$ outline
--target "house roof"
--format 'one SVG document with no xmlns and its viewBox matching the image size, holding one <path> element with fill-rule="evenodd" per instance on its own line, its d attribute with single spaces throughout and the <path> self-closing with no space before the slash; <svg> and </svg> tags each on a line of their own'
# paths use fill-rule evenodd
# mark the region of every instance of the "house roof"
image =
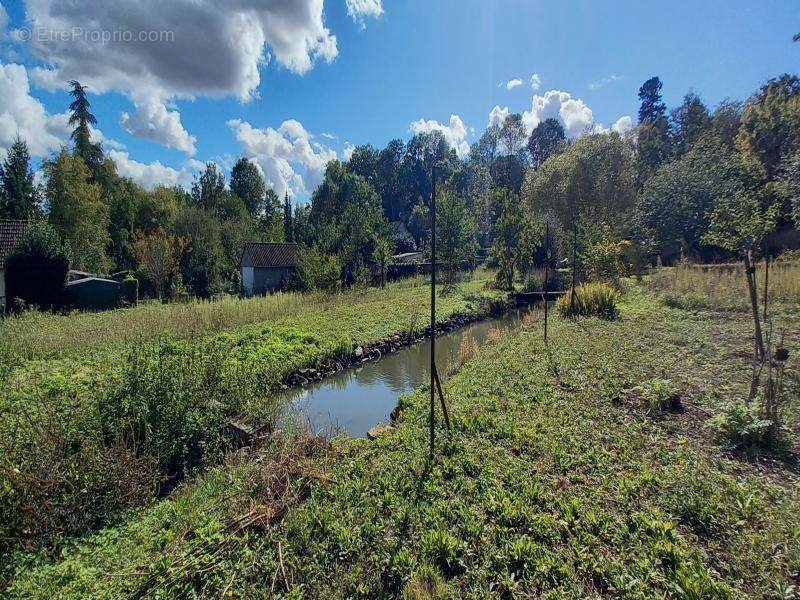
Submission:
<svg viewBox="0 0 800 600">
<path fill-rule="evenodd" d="M 257 242 L 246 242 L 243 252 L 242 259 L 242 266 L 250 266 L 258 268 L 284 268 L 297 266 L 297 244 L 293 243 Z"/>
<path fill-rule="evenodd" d="M 28 225 L 28 221 L 16 220 L 0 220 L 0 269 L 3 269 L 3 262 L 6 255 L 18 242 L 22 234 Z"/>
</svg>

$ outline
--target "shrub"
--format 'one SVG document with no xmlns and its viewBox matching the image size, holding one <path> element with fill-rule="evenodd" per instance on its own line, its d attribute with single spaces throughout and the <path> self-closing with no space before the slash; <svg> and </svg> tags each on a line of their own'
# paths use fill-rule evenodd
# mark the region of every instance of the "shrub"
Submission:
<svg viewBox="0 0 800 600">
<path fill-rule="evenodd" d="M 290 289 L 298 291 L 308 291 L 316 289 L 331 290 L 336 290 L 340 286 L 341 264 L 336 255 L 323 253 L 316 247 L 301 247 L 298 254 L 298 266 L 288 283 Z"/>
<path fill-rule="evenodd" d="M 577 316 L 597 316 L 603 318 L 612 319 L 618 315 L 617 303 L 620 295 L 612 286 L 601 282 L 588 282 L 575 287 L 575 300 L 573 306 L 570 291 L 560 297 L 556 303 L 556 310 L 562 317 Z"/>
<path fill-rule="evenodd" d="M 734 448 L 744 450 L 770 446 L 774 439 L 774 422 L 763 417 L 760 406 L 754 405 L 749 406 L 741 402 L 735 402 L 730 404 L 721 412 L 713 416 L 708 422 L 709 426 L 716 430 L 722 439 L 731 444 Z"/>
<path fill-rule="evenodd" d="M 39 222 L 27 228 L 17 244 L 5 258 L 6 298 L 11 309 L 19 300 L 25 305 L 32 305 L 47 309 L 60 307 L 63 303 L 64 287 L 69 266 L 68 252 L 54 228 L 45 222 Z"/>
</svg>

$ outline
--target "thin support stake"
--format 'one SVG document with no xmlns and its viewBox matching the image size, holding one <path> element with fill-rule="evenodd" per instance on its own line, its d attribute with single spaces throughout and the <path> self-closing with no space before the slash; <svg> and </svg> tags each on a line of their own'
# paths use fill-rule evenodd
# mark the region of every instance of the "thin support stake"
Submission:
<svg viewBox="0 0 800 600">
<path fill-rule="evenodd" d="M 434 376 L 440 400 L 442 408 L 444 418 L 447 429 L 450 431 L 451 427 L 448 410 L 446 405 L 445 398 L 442 386 L 440 380 L 438 372 L 438 367 L 437 369 L 434 363 Z"/>
<path fill-rule="evenodd" d="M 436 182 L 435 163 L 432 168 L 431 218 L 431 312 L 430 327 L 431 334 L 430 357 L 430 457 L 433 458 L 435 446 L 435 382 L 436 378 L 435 371 L 436 311 L 436 251 Z"/>
</svg>

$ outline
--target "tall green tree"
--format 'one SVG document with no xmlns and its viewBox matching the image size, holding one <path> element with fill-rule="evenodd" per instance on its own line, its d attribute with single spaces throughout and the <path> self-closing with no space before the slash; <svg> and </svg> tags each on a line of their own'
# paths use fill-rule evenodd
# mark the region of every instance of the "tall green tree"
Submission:
<svg viewBox="0 0 800 600">
<path fill-rule="evenodd" d="M 87 94 L 87 88 L 75 80 L 69 81 L 70 93 L 74 100 L 69 106 L 70 113 L 69 125 L 74 127 L 71 137 L 75 145 L 75 153 L 82 157 L 89 168 L 93 169 L 103 161 L 104 157 L 101 145 L 91 142 L 91 127 L 97 124 L 97 120 L 90 110 L 90 104 Z"/>
<path fill-rule="evenodd" d="M 538 169 L 545 160 L 562 149 L 565 143 L 565 133 L 562 125 L 557 119 L 549 118 L 538 124 L 529 137 L 527 145 L 534 169 Z"/>
<path fill-rule="evenodd" d="M 26 220 L 36 218 L 40 213 L 40 202 L 38 190 L 34 182 L 34 176 L 30 166 L 30 156 L 27 144 L 22 138 L 17 137 L 8 151 L 6 158 L 0 169 L 0 218 Z"/>
<path fill-rule="evenodd" d="M 711 117 L 706 106 L 697 94 L 690 92 L 685 95 L 681 105 L 671 111 L 670 116 L 674 150 L 678 157 L 683 156 L 708 129 L 711 121 Z"/>
<path fill-rule="evenodd" d="M 654 76 L 643 83 L 638 92 L 638 96 L 641 103 L 638 115 L 639 117 L 639 123 L 653 123 L 660 118 L 665 116 L 666 106 L 662 100 L 662 92 L 663 84 L 658 76 Z"/>
<path fill-rule="evenodd" d="M 517 195 L 503 189 L 500 214 L 497 221 L 495 235 L 493 240 L 492 249 L 497 258 L 504 281 L 505 289 L 513 291 L 515 278 L 524 263 L 529 260 L 532 249 L 530 242 L 529 225 L 522 203 Z"/>
<path fill-rule="evenodd" d="M 450 187 L 446 187 L 441 194 L 437 193 L 436 221 L 437 231 L 436 247 L 437 259 L 445 266 L 446 280 L 449 284 L 454 282 L 461 264 L 466 263 L 473 264 L 475 259 L 475 252 L 477 247 L 475 223 L 468 210 L 465 199 Z"/>
<path fill-rule="evenodd" d="M 46 180 L 46 196 L 49 206 L 49 219 L 72 249 L 73 264 L 76 269 L 92 272 L 106 272 L 109 266 L 109 262 L 106 252 L 109 242 L 108 224 L 109 220 L 109 208 L 102 199 L 99 184 L 92 183 L 90 170 L 80 155 L 75 155 L 63 150 L 52 159 L 45 162 L 44 169 Z"/>
<path fill-rule="evenodd" d="M 242 157 L 236 162 L 231 171 L 230 190 L 242 200 L 249 214 L 256 218 L 263 218 L 265 211 L 266 185 L 257 167 L 252 161 Z"/>
<path fill-rule="evenodd" d="M 288 192 L 285 195 L 283 206 L 283 218 L 284 240 L 287 242 L 294 242 L 295 240 L 293 222 L 292 207 Z"/>
<path fill-rule="evenodd" d="M 225 203 L 225 177 L 214 162 L 208 162 L 203 172 L 195 178 L 192 185 L 191 194 L 192 201 L 195 205 L 212 212 L 216 213 Z"/>
<path fill-rule="evenodd" d="M 522 157 L 526 147 L 527 136 L 525 126 L 520 113 L 512 113 L 505 118 L 499 132 L 499 139 L 504 151 L 508 154 Z"/>
</svg>

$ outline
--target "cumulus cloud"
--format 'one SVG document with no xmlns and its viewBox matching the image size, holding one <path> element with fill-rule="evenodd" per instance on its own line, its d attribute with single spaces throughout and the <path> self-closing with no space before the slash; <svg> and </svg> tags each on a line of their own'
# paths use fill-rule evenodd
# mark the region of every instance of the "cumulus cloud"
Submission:
<svg viewBox="0 0 800 600">
<path fill-rule="evenodd" d="M 120 176 L 130 178 L 137 183 L 148 189 L 152 189 L 158 185 L 173 186 L 178 185 L 188 189 L 191 185 L 195 173 L 199 168 L 204 168 L 204 164 L 197 161 L 189 163 L 179 170 L 164 165 L 158 161 L 143 163 L 132 159 L 126 151 L 111 149 L 107 154 L 115 163 Z"/>
<path fill-rule="evenodd" d="M 522 80 L 518 78 L 512 78 L 512 79 L 507 82 L 506 81 L 505 87 L 507 90 L 511 90 L 517 87 L 522 85 Z"/>
<path fill-rule="evenodd" d="M 510 112 L 508 107 L 501 107 L 497 105 L 490 111 L 489 115 L 488 126 L 495 126 L 493 125 L 501 126 Z"/>
<path fill-rule="evenodd" d="M 551 90 L 542 95 L 533 94 L 531 110 L 523 112 L 522 118 L 528 132 L 532 131 L 539 123 L 549 118 L 558 119 L 562 124 L 568 137 L 577 137 L 592 127 L 594 121 L 592 111 L 584 101 L 578 98 L 574 98 L 567 91 Z"/>
<path fill-rule="evenodd" d="M 312 190 L 322 181 L 327 163 L 338 158 L 335 151 L 313 140 L 313 136 L 306 130 L 300 122 L 292 119 L 283 122 L 277 130 L 271 127 L 255 128 L 248 122 L 234 118 L 226 123 L 232 129 L 246 156 L 250 158 L 262 169 L 266 183 L 281 197 L 287 192 L 292 195 Z"/>
<path fill-rule="evenodd" d="M 629 131 L 633 129 L 633 120 L 630 115 L 626 115 L 619 118 L 611 127 L 612 130 L 618 133 L 623 136 Z"/>
<path fill-rule="evenodd" d="M 49 115 L 40 101 L 30 95 L 30 85 L 26 68 L 21 64 L 0 64 L 0 96 L 3 100 L 0 106 L 0 156 L 5 156 L 7 149 L 11 146 L 18 135 L 26 141 L 32 155 L 43 156 L 59 148 L 69 136 L 68 116 L 64 114 L 56 115 Z"/>
<path fill-rule="evenodd" d="M 535 73 L 531 76 L 530 80 L 530 84 L 533 91 L 538 91 L 538 90 L 541 86 L 541 78 L 539 74 Z"/>
<path fill-rule="evenodd" d="M 356 147 L 355 145 L 350 142 L 345 142 L 343 152 L 343 156 L 345 161 L 349 161 Z"/>
<path fill-rule="evenodd" d="M 595 91 L 609 84 L 623 79 L 623 77 L 619 75 L 612 74 L 598 80 L 591 82 L 588 86 L 590 90 Z"/>
<path fill-rule="evenodd" d="M 440 131 L 448 143 L 456 152 L 460 159 L 467 156 L 469 152 L 469 144 L 466 140 L 467 133 L 467 129 L 459 115 L 451 115 L 449 124 L 444 124 L 434 120 L 425 120 L 421 118 L 411 123 L 410 130 L 413 134 L 425 133 L 429 133 L 433 131 Z"/>
<path fill-rule="evenodd" d="M 52 90 L 76 78 L 96 93 L 114 90 L 128 94 L 136 105 L 136 113 L 126 117 L 127 126 L 132 133 L 191 153 L 195 141 L 182 125 L 178 111 L 165 109 L 164 101 L 180 98 L 235 96 L 242 100 L 252 99 L 261 80 L 260 68 L 274 56 L 277 63 L 298 74 L 306 73 L 317 60 L 332 61 L 338 54 L 336 38 L 323 23 L 323 0 L 264 1 L 260 0 L 238 0 L 223 4 L 213 0 L 117 0 L 113 2 L 64 2 L 60 0 L 26 0 L 26 14 L 30 24 L 40 30 L 58 32 L 66 35 L 32 36 L 28 48 L 49 67 L 35 69 L 32 75 L 37 86 Z M 83 35 L 73 36 L 73 31 L 84 31 Z M 142 98 L 157 98 L 148 102 Z"/>
<path fill-rule="evenodd" d="M 175 110 L 168 110 L 164 103 L 152 97 L 135 102 L 136 111 L 132 116 L 127 112 L 123 112 L 120 117 L 120 124 L 126 132 L 134 136 L 156 142 L 162 145 L 180 150 L 192 156 L 196 153 L 196 138 L 190 134 L 182 125 L 179 112 Z"/>
<path fill-rule="evenodd" d="M 346 0 L 346 5 L 348 14 L 362 29 L 366 29 L 366 18 L 379 18 L 383 13 L 382 0 Z"/>
</svg>

